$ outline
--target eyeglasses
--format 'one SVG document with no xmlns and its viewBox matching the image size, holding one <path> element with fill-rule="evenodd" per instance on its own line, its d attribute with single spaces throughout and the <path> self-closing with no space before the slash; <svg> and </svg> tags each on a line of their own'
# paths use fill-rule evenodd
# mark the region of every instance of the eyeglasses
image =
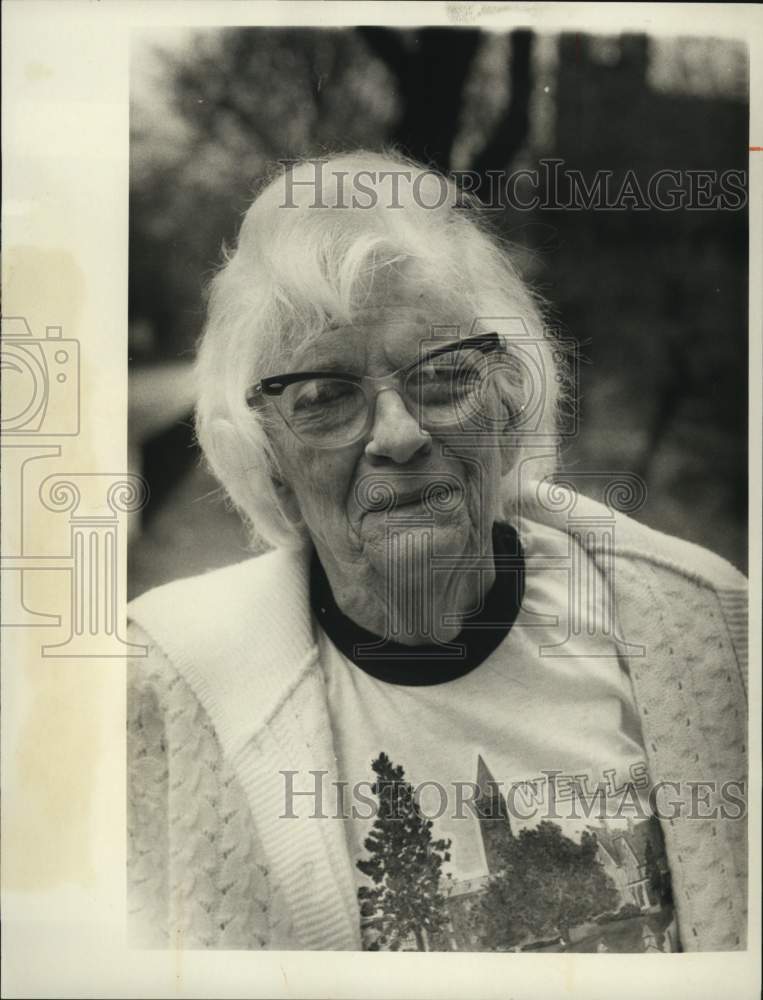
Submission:
<svg viewBox="0 0 763 1000">
<path fill-rule="evenodd" d="M 365 436 L 372 424 L 375 396 L 387 388 L 396 389 L 410 412 L 422 428 L 429 430 L 462 428 L 464 422 L 482 411 L 485 390 L 491 370 L 487 356 L 503 349 L 498 333 L 490 333 L 439 346 L 394 373 L 376 378 L 341 372 L 307 371 L 263 378 L 248 391 L 245 402 L 251 407 L 257 406 L 262 396 L 270 400 L 285 423 L 301 441 L 316 448 L 337 448 L 351 444 Z"/>
</svg>

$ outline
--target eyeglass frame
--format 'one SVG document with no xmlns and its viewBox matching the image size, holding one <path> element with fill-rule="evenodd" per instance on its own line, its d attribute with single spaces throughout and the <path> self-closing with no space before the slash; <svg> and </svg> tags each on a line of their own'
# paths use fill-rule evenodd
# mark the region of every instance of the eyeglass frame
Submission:
<svg viewBox="0 0 763 1000">
<path fill-rule="evenodd" d="M 251 410 L 257 406 L 260 397 L 280 397 L 289 385 L 318 378 L 349 382 L 359 387 L 365 396 L 367 405 L 367 417 L 362 431 L 353 438 L 341 444 L 319 444 L 314 441 L 306 441 L 292 426 L 279 408 L 275 406 L 276 411 L 289 429 L 304 443 L 321 450 L 330 450 L 348 446 L 364 437 L 374 420 L 372 402 L 368 390 L 369 383 L 374 385 L 373 399 L 382 391 L 392 388 L 398 391 L 403 378 L 417 367 L 445 354 L 465 349 L 475 349 L 486 355 L 505 349 L 497 332 L 491 332 L 444 344 L 429 351 L 394 372 L 378 377 L 339 371 L 311 370 L 264 377 L 248 390 L 245 397 L 246 404 Z M 523 410 L 523 406 L 516 411 L 517 416 Z"/>
</svg>

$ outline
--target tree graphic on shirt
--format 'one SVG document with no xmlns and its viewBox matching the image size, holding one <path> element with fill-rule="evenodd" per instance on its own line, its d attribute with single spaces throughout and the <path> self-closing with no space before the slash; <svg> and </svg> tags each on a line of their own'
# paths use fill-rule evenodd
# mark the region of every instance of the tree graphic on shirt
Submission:
<svg viewBox="0 0 763 1000">
<path fill-rule="evenodd" d="M 398 950 L 407 937 L 414 936 L 419 951 L 428 951 L 432 937 L 447 924 L 446 900 L 440 889 L 442 864 L 450 860 L 450 840 L 434 840 L 432 836 L 433 823 L 422 816 L 402 767 L 394 764 L 383 751 L 371 764 L 377 777 L 371 789 L 378 799 L 376 820 L 364 844 L 371 857 L 357 862 L 358 869 L 372 881 L 374 887 L 360 886 L 358 895 L 364 926 L 374 936 L 368 950 Z"/>
<path fill-rule="evenodd" d="M 646 877 L 648 881 L 650 898 L 662 907 L 672 907 L 673 901 L 671 878 L 664 852 L 657 848 L 652 837 L 646 841 L 644 862 Z M 657 822 L 652 816 L 653 830 Z"/>
<path fill-rule="evenodd" d="M 558 824 L 543 820 L 536 828 L 520 830 L 519 837 L 508 838 L 501 850 L 502 868 L 491 879 L 481 904 L 484 946 L 494 949 L 510 947 L 529 938 L 547 937 L 556 934 L 568 941 L 570 927 L 602 914 L 617 904 L 618 896 L 615 886 L 597 858 L 597 838 L 584 831 L 579 845 L 564 835 Z"/>
</svg>

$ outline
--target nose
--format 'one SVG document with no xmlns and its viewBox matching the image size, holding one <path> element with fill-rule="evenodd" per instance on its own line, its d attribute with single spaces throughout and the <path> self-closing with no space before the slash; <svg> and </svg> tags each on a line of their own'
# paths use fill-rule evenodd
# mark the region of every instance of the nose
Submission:
<svg viewBox="0 0 763 1000">
<path fill-rule="evenodd" d="M 398 464 L 404 464 L 421 451 L 429 451 L 431 447 L 431 436 L 421 429 L 418 423 L 408 410 L 397 391 L 391 388 L 384 388 L 376 396 L 374 417 L 370 439 L 365 449 L 366 455 L 372 458 L 387 458 Z"/>
</svg>

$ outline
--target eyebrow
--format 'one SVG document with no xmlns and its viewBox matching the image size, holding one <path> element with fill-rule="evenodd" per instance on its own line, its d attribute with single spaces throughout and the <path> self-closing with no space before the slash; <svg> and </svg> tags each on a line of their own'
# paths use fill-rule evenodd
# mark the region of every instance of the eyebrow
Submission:
<svg viewBox="0 0 763 1000">
<path fill-rule="evenodd" d="M 439 344 L 402 366 L 399 370 L 404 371 L 424 362 L 453 351 L 465 348 L 488 348 L 492 349 L 500 345 L 499 337 L 496 332 L 492 332 Z M 322 371 L 328 374 L 334 374 L 358 376 L 341 367 L 340 363 L 328 362 L 325 367 L 307 373 L 313 375 Z"/>
<path fill-rule="evenodd" d="M 324 372 L 327 374 L 350 374 L 345 366 L 344 362 L 330 360 L 324 363 L 322 361 L 319 368 L 308 370 L 312 373 L 317 372 Z"/>
<path fill-rule="evenodd" d="M 425 361 L 445 353 L 465 347 L 480 348 L 494 348 L 499 346 L 500 341 L 497 332 L 486 333 L 444 344 L 428 351 L 417 360 L 420 361 Z"/>
<path fill-rule="evenodd" d="M 364 376 L 349 372 L 329 362 L 327 367 L 266 377 L 261 380 L 247 392 L 247 403 L 251 404 L 253 397 L 260 391 L 267 395 L 279 394 L 287 385 L 297 381 L 328 375 L 348 378 L 359 383 Z M 467 347 L 485 350 L 492 350 L 500 346 L 500 338 L 498 333 L 494 331 L 486 334 L 481 334 L 440 345 L 402 366 L 398 371 L 403 372 L 413 369 L 417 365 L 447 353 Z"/>
</svg>

